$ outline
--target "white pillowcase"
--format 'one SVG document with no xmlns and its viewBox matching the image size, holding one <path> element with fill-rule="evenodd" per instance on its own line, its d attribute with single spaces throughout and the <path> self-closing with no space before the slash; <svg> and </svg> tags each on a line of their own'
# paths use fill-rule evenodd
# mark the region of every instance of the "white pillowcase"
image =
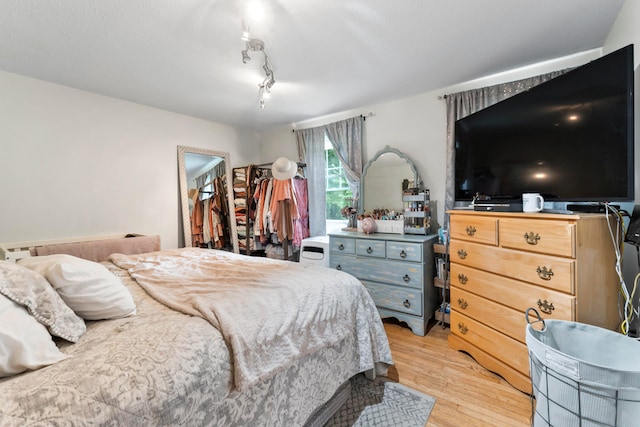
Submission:
<svg viewBox="0 0 640 427">
<path fill-rule="evenodd" d="M 16 303 L 26 308 L 29 313 L 40 323 L 47 327 L 50 334 L 75 343 L 86 331 L 85 321 L 80 317 L 66 304 L 47 280 L 41 274 L 9 261 L 0 261 L 0 293 Z"/>
<path fill-rule="evenodd" d="M 96 320 L 120 318 L 136 314 L 136 308 L 131 294 L 121 281 L 107 269 L 104 265 L 69 255 L 53 255 L 25 258 L 18 261 L 19 264 L 43 275 L 51 284 L 68 306 L 77 314 L 87 320 Z"/>
<path fill-rule="evenodd" d="M 44 325 L 40 323 L 23 307 L 3 295 L 0 295 L 0 377 L 11 376 L 29 370 L 34 370 L 58 362 L 70 356 L 61 353 Z"/>
</svg>

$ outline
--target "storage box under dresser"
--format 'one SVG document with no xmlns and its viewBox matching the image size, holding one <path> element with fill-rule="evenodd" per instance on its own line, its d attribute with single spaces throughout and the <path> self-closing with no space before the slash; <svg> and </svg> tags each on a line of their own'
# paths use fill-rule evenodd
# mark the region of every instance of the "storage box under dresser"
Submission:
<svg viewBox="0 0 640 427">
<path fill-rule="evenodd" d="M 525 311 L 532 306 L 545 318 L 576 321 L 615 330 L 619 322 L 617 304 L 618 280 L 615 268 L 615 255 L 606 216 L 602 214 L 580 214 L 570 215 L 554 214 L 496 213 L 465 211 L 450 211 L 450 232 L 451 332 L 448 339 L 450 347 L 467 352 L 486 368 L 499 374 L 521 391 L 530 393 L 529 362 L 525 339 L 526 324 Z"/>
</svg>

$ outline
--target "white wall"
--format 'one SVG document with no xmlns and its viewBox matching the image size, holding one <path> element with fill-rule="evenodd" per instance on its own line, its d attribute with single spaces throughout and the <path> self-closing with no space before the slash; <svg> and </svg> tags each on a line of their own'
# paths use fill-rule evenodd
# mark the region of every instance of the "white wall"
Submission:
<svg viewBox="0 0 640 427">
<path fill-rule="evenodd" d="M 181 231 L 177 163 L 177 146 L 182 145 L 230 152 L 232 166 L 257 161 L 256 149 L 257 138 L 254 134 L 223 125 L 139 105 L 9 73 L 0 72 L 0 177 L 2 183 L 0 209 L 0 242 L 9 242 L 130 233 L 160 234 L 163 248 L 178 248 Z"/>
<path fill-rule="evenodd" d="M 286 156 L 292 159 L 298 159 L 295 135 L 291 132 L 293 128 L 300 129 L 318 126 L 362 114 L 374 113 L 373 117 L 367 117 L 364 153 L 365 159 L 371 158 L 387 145 L 400 150 L 406 154 L 413 160 L 426 188 L 431 189 L 431 198 L 435 203 L 435 211 L 438 220 L 435 227 L 443 224 L 446 177 L 446 122 L 445 101 L 440 99 L 441 95 L 507 82 L 566 68 L 581 65 L 602 55 L 600 49 L 577 54 L 468 82 L 392 102 L 376 104 L 295 124 L 291 127 L 278 129 L 261 134 L 260 155 L 262 162 L 270 161 L 280 156 Z"/>
</svg>

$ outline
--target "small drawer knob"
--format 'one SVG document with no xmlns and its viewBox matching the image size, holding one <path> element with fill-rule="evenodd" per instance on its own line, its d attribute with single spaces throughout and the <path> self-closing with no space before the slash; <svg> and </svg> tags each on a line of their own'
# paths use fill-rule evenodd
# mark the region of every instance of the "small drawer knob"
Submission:
<svg viewBox="0 0 640 427">
<path fill-rule="evenodd" d="M 338 246 L 339 251 L 340 250 L 344 250 L 344 246 L 341 242 Z"/>
<path fill-rule="evenodd" d="M 408 299 L 404 299 L 406 300 L 403 302 L 404 307 L 409 308 L 411 307 L 411 304 L 409 300 Z"/>
<path fill-rule="evenodd" d="M 371 247 L 368 247 L 366 250 L 367 253 L 370 254 L 374 251 L 373 250 Z"/>
<path fill-rule="evenodd" d="M 340 264 L 339 263 L 336 267 L 337 270 L 342 270 L 342 268 Z"/>
<path fill-rule="evenodd" d="M 401 250 L 400 253 L 400 257 L 404 259 L 405 258 L 407 257 L 407 253 L 403 250 Z"/>
<path fill-rule="evenodd" d="M 403 281 L 407 283 L 410 282 L 411 279 L 409 275 L 407 274 L 406 273 L 403 277 Z"/>
<path fill-rule="evenodd" d="M 546 266 L 540 267 L 538 266 L 536 270 L 537 273 L 540 279 L 548 281 L 551 280 L 551 279 L 554 274 L 551 268 L 548 269 Z"/>
</svg>

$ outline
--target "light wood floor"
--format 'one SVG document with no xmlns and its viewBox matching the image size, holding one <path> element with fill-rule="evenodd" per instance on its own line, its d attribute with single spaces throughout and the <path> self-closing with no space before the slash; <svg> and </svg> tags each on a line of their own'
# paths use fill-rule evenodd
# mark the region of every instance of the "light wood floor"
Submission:
<svg viewBox="0 0 640 427">
<path fill-rule="evenodd" d="M 433 325 L 424 337 L 413 334 L 410 329 L 394 320 L 385 318 L 385 325 L 395 364 L 388 374 L 390 378 L 435 398 L 436 403 L 427 423 L 428 427 L 490 426 L 503 427 L 530 426 L 531 404 L 530 397 L 509 385 L 504 379 L 486 370 L 467 354 L 451 349 L 447 343 L 448 328 L 443 330 L 441 325 Z"/>
</svg>

